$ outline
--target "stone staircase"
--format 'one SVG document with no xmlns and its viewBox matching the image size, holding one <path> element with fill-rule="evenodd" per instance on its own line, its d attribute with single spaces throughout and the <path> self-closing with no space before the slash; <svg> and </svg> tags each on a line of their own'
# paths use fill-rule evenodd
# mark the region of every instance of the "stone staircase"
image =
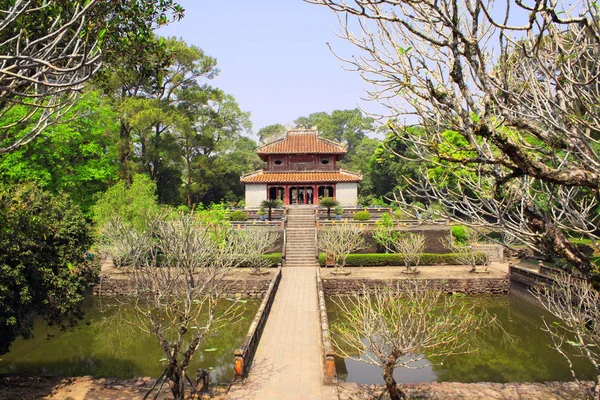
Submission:
<svg viewBox="0 0 600 400">
<path fill-rule="evenodd" d="M 316 252 L 315 233 L 316 226 L 314 208 L 310 207 L 304 208 L 288 208 L 286 232 L 287 239 L 286 248 L 286 256 L 285 267 L 315 267 L 316 263 L 315 252 Z"/>
</svg>

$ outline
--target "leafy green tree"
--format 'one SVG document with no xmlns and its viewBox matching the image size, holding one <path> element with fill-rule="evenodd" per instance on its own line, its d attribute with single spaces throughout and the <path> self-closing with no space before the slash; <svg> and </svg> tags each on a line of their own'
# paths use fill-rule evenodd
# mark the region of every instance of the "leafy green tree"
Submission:
<svg viewBox="0 0 600 400">
<path fill-rule="evenodd" d="M 32 332 L 33 322 L 36 317 L 43 317 L 48 324 L 63 328 L 74 325 L 82 316 L 79 306 L 87 289 L 96 282 L 98 267 L 83 254 L 92 246 L 92 239 L 85 219 L 79 208 L 65 195 L 54 196 L 32 184 L 5 187 L 0 189 L 0 280 L 0 354 L 7 352 L 11 343 L 19 336 L 29 338 Z"/>
<path fill-rule="evenodd" d="M 131 186 L 127 187 L 125 181 L 120 181 L 102 194 L 96 204 L 92 207 L 93 215 L 93 219 L 97 227 L 101 228 L 107 224 L 111 219 L 118 216 L 126 223 L 131 225 L 136 228 L 140 228 L 145 226 L 149 217 L 157 213 L 159 209 L 156 194 L 156 184 L 145 175 L 139 174 L 134 176 Z"/>
<path fill-rule="evenodd" d="M 0 176 L 5 183 L 25 183 L 33 180 L 41 187 L 55 194 L 61 192 L 69 194 L 70 198 L 81 207 L 86 216 L 95 200 L 95 195 L 106 190 L 109 184 L 116 180 L 118 169 L 116 162 L 117 149 L 115 143 L 118 136 L 118 128 L 117 115 L 98 92 L 88 92 L 65 116 L 65 122 L 48 127 L 37 140 L 26 146 L 0 156 Z M 26 106 L 13 107 L 0 121 L 0 125 L 12 123 L 22 118 L 28 111 Z"/>
<path fill-rule="evenodd" d="M 367 135 L 375 130 L 374 125 L 374 119 L 364 116 L 360 110 L 357 108 L 350 110 L 334 110 L 330 115 L 324 112 L 320 112 L 311 114 L 307 117 L 299 117 L 295 122 L 296 126 L 302 126 L 308 128 L 316 126 L 322 137 L 343 143 L 348 146 L 348 153 L 345 162 L 349 164 L 353 157 L 356 148 L 360 146 L 362 141 Z"/>
<path fill-rule="evenodd" d="M 284 125 L 278 124 L 269 125 L 264 127 L 259 130 L 257 134 L 259 139 L 259 143 L 263 144 L 271 141 L 278 138 L 285 136 L 287 130 Z"/>
<path fill-rule="evenodd" d="M 125 0 L 106 1 L 96 0 L 80 0 L 47 2 L 36 0 L 7 2 L 2 6 L 3 23 L 0 27 L 0 41 L 2 45 L 3 62 L 0 68 L 0 119 L 15 106 L 27 105 L 28 111 L 17 125 L 0 125 L 0 154 L 12 151 L 31 142 L 49 126 L 60 121 L 79 98 L 79 93 L 89 80 L 101 70 L 102 66 L 113 62 L 116 55 L 127 53 L 131 57 L 154 50 L 148 45 L 153 29 L 168 22 L 170 18 L 179 19 L 183 16 L 183 9 L 172 0 L 142 0 L 133 2 Z M 19 123 L 25 123 L 25 129 L 20 129 Z"/>
</svg>

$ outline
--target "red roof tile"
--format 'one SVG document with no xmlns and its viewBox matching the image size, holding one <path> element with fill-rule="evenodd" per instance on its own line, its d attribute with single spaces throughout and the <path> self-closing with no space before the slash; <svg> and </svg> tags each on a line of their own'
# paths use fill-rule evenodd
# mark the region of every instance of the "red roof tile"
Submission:
<svg viewBox="0 0 600 400">
<path fill-rule="evenodd" d="M 257 152 L 259 155 L 274 154 L 345 154 L 347 150 L 345 146 L 330 140 L 320 138 L 316 130 L 308 129 L 295 129 L 289 131 L 286 137 L 267 144 L 259 148 Z"/>
<path fill-rule="evenodd" d="M 322 183 L 349 182 L 357 182 L 362 181 L 362 176 L 359 174 L 343 170 L 327 172 L 267 172 L 260 170 L 240 177 L 240 181 L 243 183 Z"/>
</svg>

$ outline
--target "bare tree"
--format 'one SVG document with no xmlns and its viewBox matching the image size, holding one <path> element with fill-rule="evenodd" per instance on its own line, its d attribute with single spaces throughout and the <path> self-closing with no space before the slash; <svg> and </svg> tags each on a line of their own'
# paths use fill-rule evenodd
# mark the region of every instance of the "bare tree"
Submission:
<svg viewBox="0 0 600 400">
<path fill-rule="evenodd" d="M 498 231 L 507 231 L 549 259 L 562 257 L 588 276 L 593 273 L 593 263 L 567 239 L 572 235 L 588 237 L 598 245 L 600 166 L 600 105 L 600 31 L 599 10 L 595 2 L 588 0 L 566 3 L 542 1 L 527 3 L 521 1 L 493 2 L 482 0 L 458 0 L 453 2 L 380 0 L 304 0 L 309 3 L 327 6 L 338 14 L 341 27 L 339 35 L 362 51 L 358 56 L 340 58 L 347 69 L 358 71 L 370 85 L 369 96 L 387 106 L 390 128 L 411 151 L 397 155 L 421 162 L 421 178 L 409 181 L 407 196 L 441 202 L 449 211 L 444 216 L 476 227 L 486 226 Z M 427 173 L 430 168 L 438 168 L 439 174 Z M 404 193 L 399 193 L 398 201 L 405 203 Z"/>
<path fill-rule="evenodd" d="M 344 269 L 348 255 L 353 252 L 362 249 L 366 247 L 366 242 L 363 236 L 363 230 L 356 225 L 344 223 L 345 224 L 336 224 L 329 228 L 323 228 L 318 231 L 317 240 L 318 248 L 325 252 L 326 257 L 333 257 L 335 264 L 335 268 L 334 273 L 348 273 Z"/>
<path fill-rule="evenodd" d="M 2 51 L 0 58 L 0 154 L 11 151 L 27 144 L 37 137 L 46 127 L 59 121 L 70 109 L 86 84 L 101 68 L 105 50 L 125 52 L 125 48 L 116 45 L 146 37 L 153 28 L 166 21 L 166 13 L 172 10 L 178 19 L 182 17 L 183 10 L 171 0 L 143 0 L 133 4 L 124 0 L 118 0 L 109 2 L 98 0 L 45 1 L 33 0 L 14 0 L 0 7 L 0 40 Z"/>
<path fill-rule="evenodd" d="M 588 359 L 598 372 L 593 393 L 594 400 L 600 400 L 600 311 L 599 307 L 600 301 L 600 294 L 593 288 L 591 284 L 579 278 L 573 277 L 565 273 L 561 273 L 554 276 L 554 283 L 547 286 L 538 286 L 533 292 L 544 308 L 561 321 L 552 323 L 544 319 L 545 331 L 549 333 L 552 339 L 552 345 L 567 361 L 573 376 L 577 381 L 572 362 L 573 357 Z"/>
<path fill-rule="evenodd" d="M 261 268 L 268 266 L 269 260 L 265 259 L 263 256 L 266 252 L 277 240 L 281 235 L 277 232 L 269 229 L 259 228 L 245 228 L 247 229 L 235 231 L 240 238 L 244 252 L 240 256 L 244 259 L 244 263 L 251 267 L 253 274 L 261 274 Z"/>
<path fill-rule="evenodd" d="M 399 285 L 394 288 L 378 288 L 371 290 L 356 291 L 348 296 L 339 297 L 335 302 L 341 311 L 340 321 L 332 326 L 332 338 L 338 355 L 381 367 L 386 388 L 392 400 L 398 400 L 406 397 L 397 385 L 393 375 L 395 369 L 399 367 L 413 369 L 441 363 L 449 355 L 473 351 L 473 333 L 494 322 L 492 317 L 477 314 L 474 309 L 458 302 L 456 297 L 443 294 L 440 290 L 434 290 L 421 280 L 407 280 L 403 285 Z"/>
<path fill-rule="evenodd" d="M 418 273 L 417 268 L 420 262 L 421 256 L 425 248 L 425 235 L 418 233 L 412 233 L 408 232 L 406 233 L 402 233 L 395 239 L 394 245 L 397 252 L 402 255 L 406 269 L 406 273 L 410 273 L 414 274 Z"/>
<path fill-rule="evenodd" d="M 169 363 L 161 381 L 168 380 L 175 399 L 184 399 L 186 382 L 193 386 L 187 374 L 190 361 L 205 339 L 236 319 L 236 303 L 224 310 L 217 309 L 217 300 L 226 283 L 224 279 L 245 259 L 239 256 L 249 249 L 248 237 L 237 234 L 235 230 L 208 226 L 202 223 L 192 214 L 181 214 L 174 218 L 159 217 L 149 222 L 145 231 L 128 238 L 129 227 L 120 226 L 118 221 L 110 223 L 115 233 L 106 238 L 105 248 L 110 250 L 112 244 L 115 254 L 126 253 L 131 261 L 134 295 L 120 299 L 131 304 L 136 311 L 137 319 L 128 321 L 143 331 L 156 337 Z"/>
<path fill-rule="evenodd" d="M 483 237 L 481 233 L 469 227 L 465 227 L 465 234 L 466 238 L 463 242 L 459 242 L 452 237 L 450 239 L 442 238 L 441 240 L 444 245 L 453 251 L 455 260 L 462 265 L 467 265 L 472 273 L 478 272 L 477 266 L 482 266 L 482 271 L 480 272 L 488 273 L 488 267 L 490 260 L 486 253 L 482 252 L 478 245 Z"/>
</svg>

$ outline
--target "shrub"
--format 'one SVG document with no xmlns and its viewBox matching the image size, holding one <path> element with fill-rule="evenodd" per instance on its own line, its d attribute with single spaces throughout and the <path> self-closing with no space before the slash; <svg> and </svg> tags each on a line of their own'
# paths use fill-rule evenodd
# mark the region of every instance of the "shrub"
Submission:
<svg viewBox="0 0 600 400">
<path fill-rule="evenodd" d="M 0 354 L 4 354 L 15 337 L 29 338 L 32 332 L 34 317 L 43 317 L 48 323 L 62 328 L 73 325 L 83 316 L 79 306 L 87 288 L 97 282 L 98 266 L 84 254 L 92 244 L 89 228 L 80 209 L 65 195 L 54 196 L 30 184 L 0 189 L 0 265 Z"/>
<path fill-rule="evenodd" d="M 451 230 L 453 239 L 457 242 L 460 243 L 466 243 L 467 241 L 467 234 L 464 226 L 460 225 L 454 225 L 456 226 L 452 226 Z"/>
<path fill-rule="evenodd" d="M 370 213 L 367 211 L 365 210 L 355 213 L 353 219 L 359 221 L 365 221 L 370 219 Z"/>
<path fill-rule="evenodd" d="M 268 262 L 267 267 L 275 267 L 282 262 L 282 254 L 280 253 L 272 253 L 268 254 L 265 254 L 261 257 Z M 253 266 L 246 264 L 248 263 L 243 263 L 239 266 L 242 267 L 251 267 Z"/>
<path fill-rule="evenodd" d="M 362 266 L 366 267 L 375 266 L 400 266 L 404 265 L 403 255 L 399 254 L 392 254 L 373 253 L 369 254 L 349 254 L 346 261 L 346 266 Z M 454 253 L 441 254 L 425 253 L 420 254 L 420 266 L 429 265 L 458 264 L 457 257 Z M 319 262 L 321 266 L 325 266 L 325 253 L 319 253 Z"/>
<path fill-rule="evenodd" d="M 231 213 L 229 216 L 230 221 L 247 221 L 248 219 L 248 214 L 242 210 L 236 210 L 232 212 Z"/>
</svg>

